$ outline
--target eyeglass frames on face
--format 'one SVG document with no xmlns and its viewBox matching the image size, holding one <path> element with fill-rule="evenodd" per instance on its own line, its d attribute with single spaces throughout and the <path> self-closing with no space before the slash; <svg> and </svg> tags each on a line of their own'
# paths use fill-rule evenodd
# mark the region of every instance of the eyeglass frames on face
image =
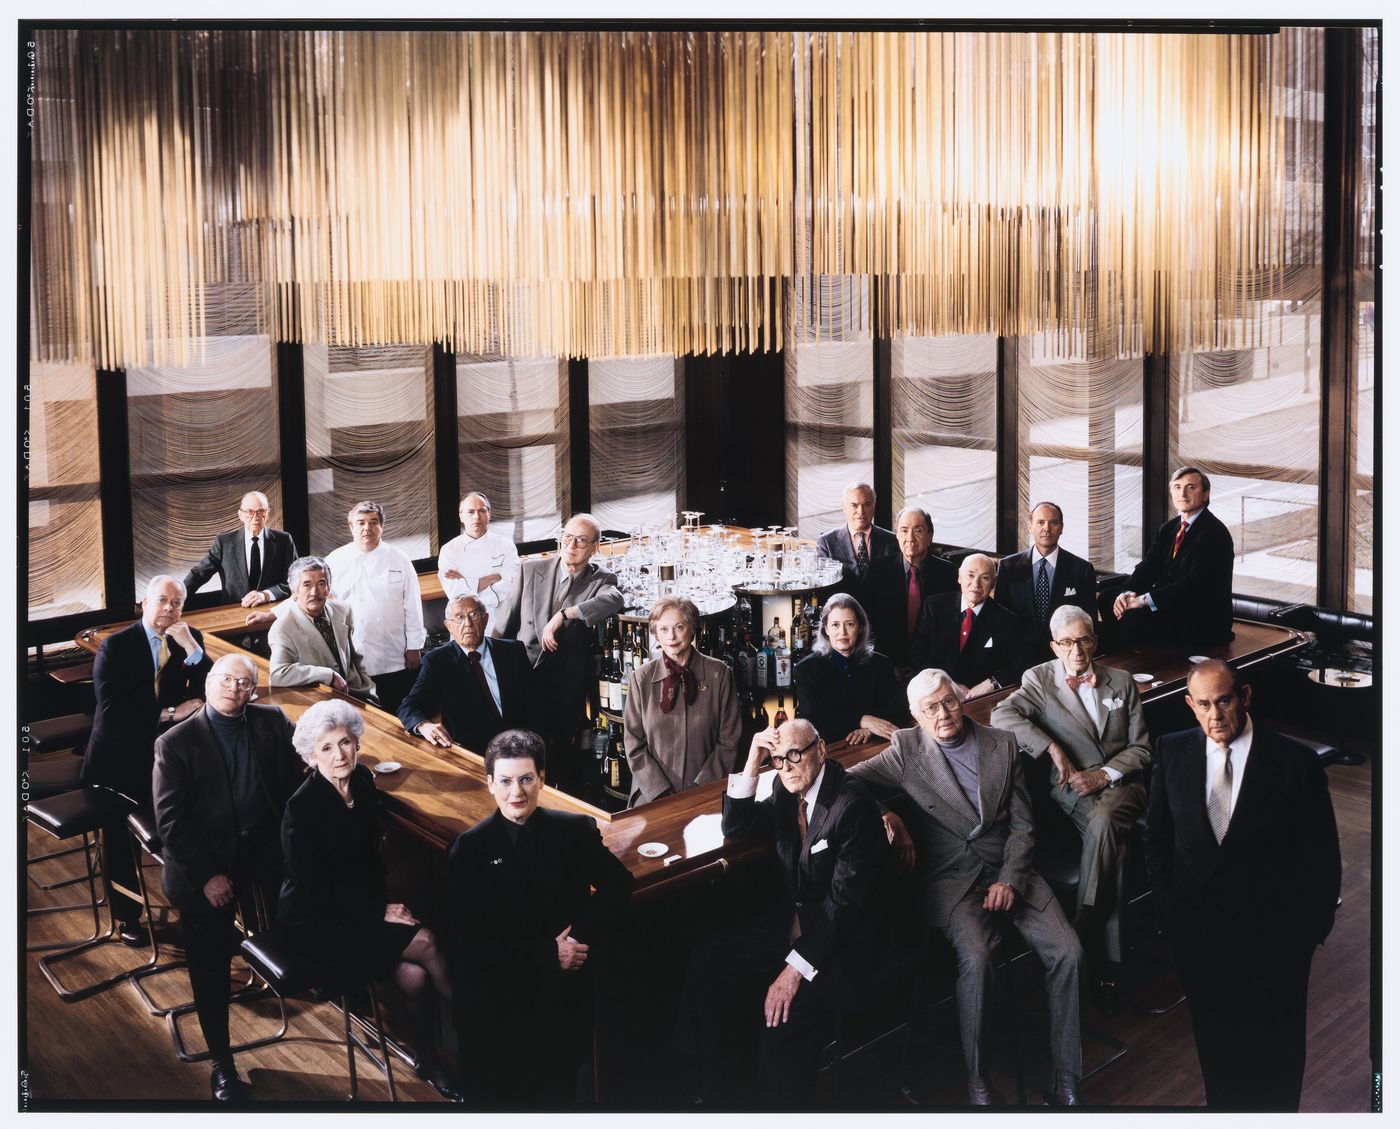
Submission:
<svg viewBox="0 0 1400 1129">
<path fill-rule="evenodd" d="M 954 716 L 959 712 L 961 703 L 955 695 L 951 694 L 921 707 L 920 712 L 926 717 L 935 718 L 944 712 Z"/>
<path fill-rule="evenodd" d="M 770 753 L 770 763 L 776 768 L 781 768 L 788 763 L 795 765 L 800 762 L 803 755 L 818 742 L 815 738 L 806 745 L 799 749 L 790 751 L 786 754 L 778 753 Z"/>
<path fill-rule="evenodd" d="M 253 679 L 246 678 L 240 678 L 226 674 L 220 673 L 218 677 L 220 685 L 226 688 L 236 687 L 239 691 L 247 691 L 252 689 L 256 684 Z"/>
<path fill-rule="evenodd" d="M 1076 646 L 1087 651 L 1096 643 L 1096 636 L 1090 635 L 1078 637 L 1054 640 L 1055 645 L 1065 649 L 1069 649 Z"/>
<path fill-rule="evenodd" d="M 586 537 L 565 532 L 560 535 L 560 544 L 577 544 L 586 546 L 598 543 L 599 538 L 593 537 Z"/>
</svg>

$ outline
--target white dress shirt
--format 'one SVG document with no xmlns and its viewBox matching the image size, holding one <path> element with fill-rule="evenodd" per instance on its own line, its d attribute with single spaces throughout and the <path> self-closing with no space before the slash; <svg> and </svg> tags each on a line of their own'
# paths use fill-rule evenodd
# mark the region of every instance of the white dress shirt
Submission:
<svg viewBox="0 0 1400 1129">
<path fill-rule="evenodd" d="M 518 551 L 512 540 L 488 530 L 480 538 L 472 538 L 463 533 L 442 546 L 438 560 L 438 575 L 449 601 L 464 595 L 476 596 L 489 615 L 483 630 L 490 630 L 497 609 L 510 595 L 515 574 L 519 567 Z M 481 578 L 497 573 L 502 578 L 479 592 L 478 587 Z M 450 568 L 462 573 L 465 579 L 447 579 L 444 575 Z"/>
<path fill-rule="evenodd" d="M 1252 719 L 1247 717 L 1245 726 L 1229 747 L 1232 770 L 1231 793 L 1228 810 L 1232 816 L 1237 802 L 1244 774 L 1245 767 L 1252 743 Z M 1207 735 L 1206 742 L 1206 802 L 1208 811 L 1213 789 L 1213 783 L 1225 760 L 1224 749 Z"/>
<path fill-rule="evenodd" d="M 353 542 L 335 549 L 326 558 L 330 571 L 334 597 L 350 606 L 353 614 L 355 642 L 363 657 L 365 674 L 373 676 L 405 670 L 404 651 L 422 649 L 426 638 L 419 581 L 410 558 L 400 550 L 383 542 L 371 552 L 364 552 Z"/>
<path fill-rule="evenodd" d="M 1096 734 L 1102 734 L 1102 720 L 1100 695 L 1106 690 L 1106 679 L 1096 678 L 1099 684 L 1093 688 L 1081 682 L 1075 691 L 1089 716 Z M 1109 787 L 1116 785 L 1123 775 L 1120 771 L 1105 764 L 1096 769 L 1105 773 L 1109 780 Z M 1062 660 L 1058 660 L 1060 676 L 1063 680 L 1069 676 Z M 1091 665 L 1087 673 L 1096 673 Z"/>
</svg>

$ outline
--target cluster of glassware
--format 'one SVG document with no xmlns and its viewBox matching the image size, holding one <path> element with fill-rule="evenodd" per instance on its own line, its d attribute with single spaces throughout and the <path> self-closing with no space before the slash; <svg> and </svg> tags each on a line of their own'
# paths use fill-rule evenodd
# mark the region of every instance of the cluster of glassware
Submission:
<svg viewBox="0 0 1400 1129">
<path fill-rule="evenodd" d="M 813 545 L 799 541 L 796 526 L 771 525 L 738 532 L 722 525 L 701 526 L 699 511 L 682 511 L 678 519 L 632 527 L 627 538 L 604 546 L 607 567 L 615 573 L 626 601 L 625 614 L 645 614 L 661 595 L 685 595 L 696 603 L 702 615 L 716 614 L 734 606 L 736 589 L 752 593 L 774 593 L 822 587 L 840 580 L 841 564 L 818 555 Z"/>
</svg>

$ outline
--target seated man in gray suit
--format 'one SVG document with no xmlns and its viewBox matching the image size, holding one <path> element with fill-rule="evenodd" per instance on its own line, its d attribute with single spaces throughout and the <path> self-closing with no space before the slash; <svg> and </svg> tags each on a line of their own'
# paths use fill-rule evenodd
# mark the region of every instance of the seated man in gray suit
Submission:
<svg viewBox="0 0 1400 1129">
<path fill-rule="evenodd" d="M 189 571 L 184 582 L 191 597 L 217 572 L 225 596 L 249 608 L 266 603 L 284 599 L 288 596 L 288 569 L 297 552 L 290 533 L 265 527 L 271 512 L 268 500 L 262 492 L 253 491 L 243 495 L 238 512 L 241 529 L 218 534 L 204 558 Z"/>
<path fill-rule="evenodd" d="M 1051 614 L 1052 649 L 1060 657 L 1028 669 L 1017 692 L 996 705 L 991 716 L 992 725 L 1015 734 L 1023 751 L 1036 758 L 1048 753 L 1053 767 L 1051 778 L 1053 798 L 1073 821 L 1083 839 L 1075 922 L 1098 980 L 1095 1000 L 1106 1013 L 1116 1012 L 1116 967 L 1122 959 L 1118 895 L 1120 854 L 1128 832 L 1147 807 L 1146 778 L 1150 762 L 1149 735 L 1135 683 L 1128 672 L 1092 663 L 1097 642 L 1093 620 L 1082 608 L 1066 603 Z"/>
<path fill-rule="evenodd" d="M 518 639 L 526 648 L 534 673 L 534 691 L 540 712 L 540 731 L 547 743 L 553 785 L 579 795 L 584 785 L 584 767 L 576 737 L 584 716 L 584 707 L 595 679 L 596 626 L 622 610 L 624 602 L 614 573 L 594 562 L 601 538 L 601 525 L 591 514 L 575 514 L 564 527 L 557 556 L 524 560 L 515 575 L 510 597 L 492 618 L 494 635 Z"/>
<path fill-rule="evenodd" d="M 899 555 L 899 543 L 893 531 L 874 525 L 875 491 L 868 483 L 852 483 L 844 489 L 842 502 L 846 523 L 822 534 L 818 540 L 818 554 L 841 562 L 843 566 L 842 589 L 860 599 L 865 575 L 871 561 L 877 557 Z"/>
<path fill-rule="evenodd" d="M 363 699 L 376 700 L 374 684 L 364 670 L 363 659 L 353 639 L 353 617 L 349 606 L 329 599 L 331 579 L 329 567 L 321 557 L 304 556 L 291 563 L 288 578 L 294 605 L 276 620 L 269 633 L 271 652 L 271 687 L 275 688 L 313 685 L 319 683 Z"/>
<path fill-rule="evenodd" d="M 1054 1077 L 1045 1097 L 1053 1104 L 1078 1105 L 1077 1084 L 1083 1069 L 1080 1030 L 1080 976 L 1084 952 L 1047 883 L 1031 868 L 1035 831 L 1014 736 L 964 718 L 961 691 L 945 671 L 926 668 L 912 680 L 906 693 L 917 727 L 895 731 L 890 747 L 849 771 L 885 801 L 903 792 L 919 813 L 908 832 L 893 814 L 888 819 L 893 840 L 903 854 L 911 832 L 927 921 L 944 933 L 956 952 L 958 968 L 956 989 L 970 1104 L 991 1104 L 984 1074 L 983 1036 L 990 993 L 995 939 L 995 913 L 1003 913 L 1045 966 Z"/>
</svg>

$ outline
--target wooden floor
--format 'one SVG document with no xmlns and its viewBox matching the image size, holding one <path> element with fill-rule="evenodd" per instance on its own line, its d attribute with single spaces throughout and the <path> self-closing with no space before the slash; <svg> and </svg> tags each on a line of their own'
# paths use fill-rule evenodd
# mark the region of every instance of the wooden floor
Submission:
<svg viewBox="0 0 1400 1129">
<path fill-rule="evenodd" d="M 21 1068 L 29 1072 L 22 1108 L 49 1109 L 198 1102 L 208 1099 L 208 1064 L 178 1062 L 162 1019 L 151 1017 L 126 983 L 74 1004 L 60 1001 L 38 968 L 39 954 L 28 954 Z M 1309 1059 L 1303 1094 L 1303 1111 L 1364 1112 L 1370 1108 L 1371 770 L 1369 763 L 1327 770 L 1343 846 L 1343 898 L 1333 934 L 1314 959 L 1309 1004 Z M 1109 1051 L 1092 1029 L 1126 1042 L 1128 1052 L 1082 1084 L 1081 1095 L 1088 1104 L 1124 1109 L 1200 1106 L 1204 1096 L 1185 1004 L 1155 1017 L 1146 1008 L 1172 1001 L 1180 987 L 1156 939 L 1148 935 L 1124 965 L 1121 1014 L 1108 1020 L 1085 1006 L 1085 1070 Z M 339 1010 L 327 1003 L 292 1002 L 291 1035 L 280 1043 L 238 1055 L 238 1064 L 258 1103 L 343 1103 L 349 1089 Z M 928 1106 L 959 1106 L 963 1099 L 961 1061 L 951 1006 L 936 1011 L 917 1027 L 911 1042 L 915 1097 Z M 837 1077 L 823 1076 L 822 1096 L 844 1107 L 909 1108 L 895 1078 L 903 1035 L 896 1034 L 849 1058 Z M 1026 990 L 1017 1003 L 1018 1035 L 1027 1083 L 1027 1105 L 1039 1106 L 1046 1022 L 1034 990 Z M 133 967 L 144 959 L 143 952 L 109 945 L 60 967 L 73 981 Z M 271 1032 L 277 1023 L 275 1003 L 233 1008 L 233 1036 L 236 1041 Z M 59 913 L 30 918 L 30 942 L 71 937 L 86 927 L 81 913 Z M 998 1099 L 1015 1103 L 1014 1060 L 1003 1039 L 989 1079 Z M 181 970 L 146 981 L 158 1001 L 188 998 L 188 980 Z M 402 1101 L 440 1103 L 438 1096 L 400 1064 L 395 1071 Z M 377 1071 L 361 1062 L 361 1101 L 383 1101 L 386 1091 Z M 158 912 L 158 932 L 178 954 L 179 927 Z M 29 885 L 31 905 L 50 904 L 73 890 L 44 893 Z M 52 850 L 53 840 L 30 828 L 30 854 Z M 190 1015 L 181 1030 L 198 1046 L 198 1025 Z M 42 864 L 42 876 L 54 876 L 68 859 Z M 1036 970 L 1024 967 L 1018 974 L 1027 987 L 1036 981 Z"/>
</svg>

